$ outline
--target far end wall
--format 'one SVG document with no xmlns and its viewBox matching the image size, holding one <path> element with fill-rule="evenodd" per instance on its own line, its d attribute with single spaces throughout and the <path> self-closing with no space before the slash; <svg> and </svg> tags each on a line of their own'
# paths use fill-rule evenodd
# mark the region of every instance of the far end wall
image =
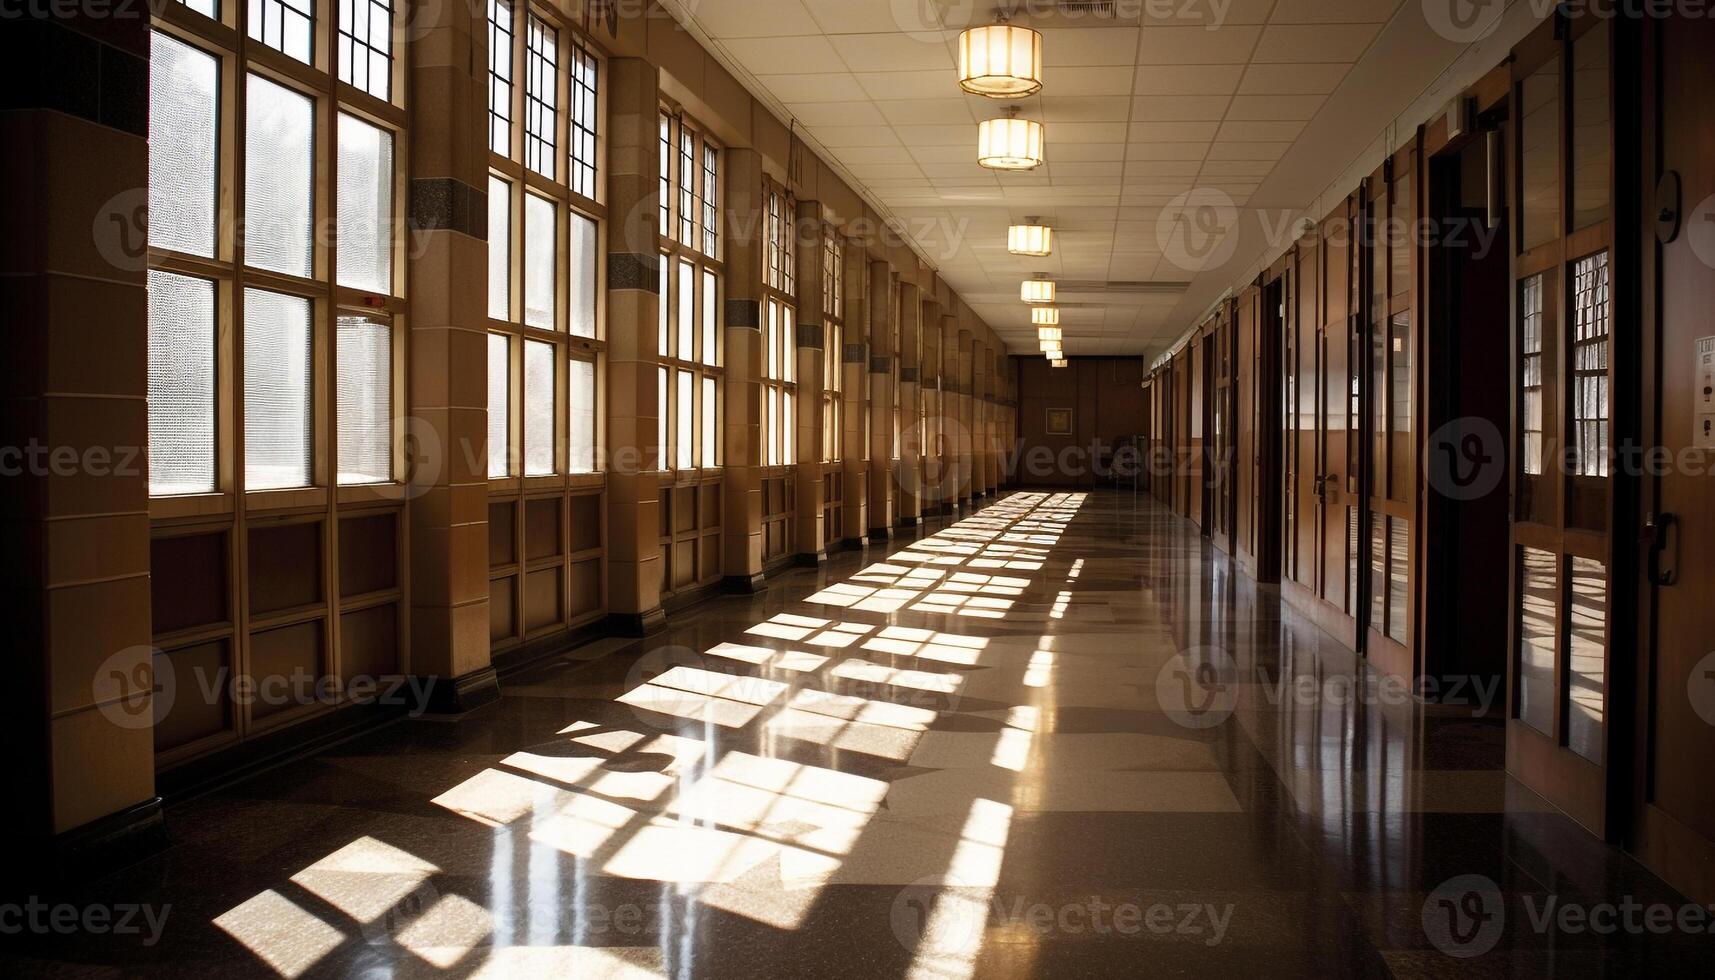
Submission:
<svg viewBox="0 0 1715 980">
<path fill-rule="evenodd" d="M 1012 357 L 1017 383 L 1019 445 L 1008 449 L 1017 453 L 1013 479 L 1018 486 L 1092 486 L 1098 481 L 1091 464 L 1098 461 L 1105 467 L 1119 438 L 1142 436 L 1145 428 L 1145 363 L 1140 357 L 1102 357 L 1072 358 L 1066 368 L 1053 368 L 1044 357 Z M 1055 463 L 1044 467 L 1027 465 L 1037 447 L 1046 447 Z M 1069 434 L 1048 433 L 1050 412 L 1060 421 L 1069 421 Z M 1063 458 L 1074 465 L 1061 466 Z"/>
</svg>

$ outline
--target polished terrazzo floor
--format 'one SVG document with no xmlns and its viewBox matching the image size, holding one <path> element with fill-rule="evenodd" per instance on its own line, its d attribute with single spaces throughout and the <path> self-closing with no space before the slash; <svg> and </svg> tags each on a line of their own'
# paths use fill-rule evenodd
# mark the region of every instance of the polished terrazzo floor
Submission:
<svg viewBox="0 0 1715 980">
<path fill-rule="evenodd" d="M 8 974 L 313 976 L 842 977 L 1708 975 L 1715 939 L 1705 934 L 1633 935 L 1539 925 L 1543 905 L 1683 904 L 1683 899 L 1504 776 L 1501 725 L 1468 709 L 1424 708 L 1375 685 L 1353 655 L 1213 554 L 1192 528 L 1144 497 L 1102 492 L 1010 495 L 970 516 L 774 578 L 762 596 L 716 598 L 672 617 L 673 630 L 649 641 L 602 640 L 503 681 L 504 700 L 458 721 L 409 720 L 168 811 L 172 847 L 90 886 L 85 901 L 172 906 L 155 944 L 134 936 L 0 937 L 0 969 Z"/>
</svg>

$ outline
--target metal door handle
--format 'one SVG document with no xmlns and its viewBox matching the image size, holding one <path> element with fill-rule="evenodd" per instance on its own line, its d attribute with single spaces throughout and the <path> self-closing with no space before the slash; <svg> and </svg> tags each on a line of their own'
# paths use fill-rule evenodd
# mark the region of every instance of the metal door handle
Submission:
<svg viewBox="0 0 1715 980">
<path fill-rule="evenodd" d="M 1677 514 L 1663 513 L 1646 523 L 1645 528 L 1650 536 L 1649 575 L 1651 584 L 1662 587 L 1671 587 L 1677 583 L 1682 535 Z M 1670 536 L 1673 544 L 1672 566 L 1664 572 L 1661 568 L 1661 558 L 1666 549 Z"/>
</svg>

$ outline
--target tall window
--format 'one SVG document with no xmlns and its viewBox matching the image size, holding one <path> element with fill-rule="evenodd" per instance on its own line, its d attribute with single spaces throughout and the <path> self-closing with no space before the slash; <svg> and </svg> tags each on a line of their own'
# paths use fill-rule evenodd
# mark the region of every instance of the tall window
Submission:
<svg viewBox="0 0 1715 980">
<path fill-rule="evenodd" d="M 242 44 L 217 25 L 156 28 L 151 41 L 150 89 L 149 364 L 150 490 L 158 498 L 393 482 L 400 477 L 394 459 L 394 330 L 406 303 L 396 292 L 396 143 L 406 120 L 403 108 L 391 103 L 392 11 L 388 2 L 343 0 L 326 23 L 317 21 L 308 0 L 259 0 L 237 10 Z M 275 48 L 303 64 L 279 63 L 266 74 L 252 70 L 248 58 L 262 47 Z M 235 134 L 230 153 L 218 151 L 225 126 Z M 332 53 L 334 64 L 318 64 L 316 52 Z M 229 71 L 237 84 L 221 84 Z"/>
<path fill-rule="evenodd" d="M 764 282 L 762 315 L 763 381 L 762 437 L 764 446 L 763 463 L 769 466 L 789 465 L 795 461 L 793 444 L 796 388 L 795 365 L 796 354 L 794 293 L 795 289 L 793 226 L 791 217 L 796 205 L 786 191 L 771 182 L 764 187 L 766 201 Z"/>
<path fill-rule="evenodd" d="M 490 341 L 490 440 L 490 478 L 539 477 L 596 472 L 599 468 L 596 406 L 604 339 L 599 328 L 600 224 L 607 216 L 597 197 L 600 61 L 567 28 L 551 22 L 545 14 L 527 10 L 527 29 L 522 37 L 513 28 L 514 7 L 496 0 L 490 3 L 490 107 L 488 301 Z M 568 146 L 561 142 L 558 92 L 569 91 Z M 523 88 L 512 84 L 508 65 L 525 65 Z M 511 120 L 524 118 L 523 140 L 511 139 Z"/>
<path fill-rule="evenodd" d="M 833 233 L 824 234 L 822 248 L 823 308 L 825 349 L 823 358 L 824 370 L 822 398 L 822 461 L 838 461 L 842 458 L 841 445 L 843 404 L 842 397 L 844 379 L 843 362 L 843 285 L 844 243 Z"/>
<path fill-rule="evenodd" d="M 719 184 L 719 149 L 693 121 L 665 109 L 659 116 L 662 177 L 659 259 L 660 311 L 658 321 L 660 441 L 663 468 L 687 472 L 721 465 L 720 415 L 723 367 L 719 313 L 724 270 L 718 251 L 719 212 L 712 202 Z"/>
</svg>

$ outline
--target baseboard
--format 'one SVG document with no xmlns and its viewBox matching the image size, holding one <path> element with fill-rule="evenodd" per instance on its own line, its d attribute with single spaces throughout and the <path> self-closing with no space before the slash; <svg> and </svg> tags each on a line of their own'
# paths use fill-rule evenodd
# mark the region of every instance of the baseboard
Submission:
<svg viewBox="0 0 1715 980">
<path fill-rule="evenodd" d="M 429 679 L 427 713 L 439 715 L 462 715 L 497 701 L 501 696 L 497 669 L 491 664 L 455 678 L 436 677 Z"/>
<path fill-rule="evenodd" d="M 871 528 L 868 533 L 868 540 L 872 543 L 885 543 L 890 541 L 892 537 L 891 529 L 884 527 L 877 528 Z"/>
<path fill-rule="evenodd" d="M 639 613 L 611 613 L 606 619 L 609 635 L 640 638 L 651 636 L 666 629 L 666 611 L 658 605 L 654 609 Z"/>
<path fill-rule="evenodd" d="M 827 550 L 819 550 L 815 552 L 802 552 L 792 555 L 792 562 L 796 567 L 807 568 L 819 568 L 827 564 L 828 558 Z"/>
<path fill-rule="evenodd" d="M 845 551 L 860 551 L 866 546 L 866 539 L 863 537 L 853 537 L 851 538 L 843 538 L 839 543 L 840 550 Z"/>
<path fill-rule="evenodd" d="M 766 576 L 762 571 L 746 575 L 729 575 L 724 577 L 721 582 L 721 590 L 727 594 L 750 595 L 759 594 L 767 589 Z"/>
</svg>

